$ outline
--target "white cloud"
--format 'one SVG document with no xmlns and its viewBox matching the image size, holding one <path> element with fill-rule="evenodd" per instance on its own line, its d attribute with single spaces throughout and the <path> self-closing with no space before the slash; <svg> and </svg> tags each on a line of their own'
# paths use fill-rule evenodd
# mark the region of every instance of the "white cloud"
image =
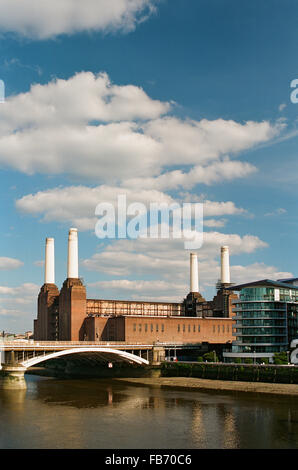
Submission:
<svg viewBox="0 0 298 470">
<path fill-rule="evenodd" d="M 204 226 L 209 227 L 215 228 L 224 227 L 227 221 L 225 220 L 227 219 L 218 219 L 220 220 L 212 219 L 204 219 Z"/>
<path fill-rule="evenodd" d="M 105 185 L 94 187 L 88 187 L 80 185 L 61 188 L 55 188 L 24 196 L 16 201 L 16 208 L 23 213 L 39 216 L 43 222 L 47 222 L 56 221 L 73 225 L 82 231 L 89 230 L 94 230 L 97 219 L 95 216 L 95 209 L 98 204 L 103 202 L 112 204 L 115 209 L 117 208 L 117 199 L 118 195 L 126 195 L 127 202 L 127 206 L 132 203 L 137 202 L 144 204 L 149 211 L 150 203 L 164 203 L 171 204 L 177 201 L 181 206 L 185 202 L 191 201 L 191 195 L 186 193 L 181 195 L 177 200 L 165 193 L 157 190 L 126 188 Z M 242 215 L 247 212 L 243 209 L 238 207 L 231 201 L 222 202 L 212 201 L 202 198 L 193 197 L 194 203 L 200 200 L 204 205 L 204 217 L 228 215 Z M 213 221 L 204 220 L 206 226 L 220 227 L 224 225 L 223 221 Z"/>
<path fill-rule="evenodd" d="M 20 267 L 24 264 L 23 262 L 17 259 L 5 257 L 0 257 L 0 270 L 12 270 L 16 269 Z"/>
<path fill-rule="evenodd" d="M 100 252 L 96 253 L 88 259 L 82 260 L 81 265 L 84 269 L 97 272 L 108 275 L 121 277 L 134 275 L 145 276 L 143 275 L 157 276 L 169 281 L 173 279 L 173 273 L 175 273 L 175 282 L 180 279 L 184 279 L 189 268 L 189 253 L 184 248 L 182 239 L 148 239 L 126 240 L 117 241 L 103 248 Z M 219 266 L 218 262 L 221 245 L 229 245 L 231 255 L 247 253 L 252 253 L 259 249 L 267 247 L 267 244 L 257 237 L 250 235 L 246 235 L 242 237 L 236 234 L 225 234 L 217 232 L 204 232 L 204 243 L 202 247 L 198 252 L 198 256 L 200 261 L 200 271 L 204 277 L 207 271 L 215 282 L 219 275 Z"/>
<path fill-rule="evenodd" d="M 160 190 L 172 190 L 180 187 L 190 189 L 192 189 L 195 185 L 200 184 L 210 185 L 218 182 L 229 181 L 237 178 L 241 178 L 249 176 L 257 171 L 257 168 L 249 163 L 237 161 L 232 161 L 229 157 L 225 157 L 216 161 L 206 165 L 197 165 L 192 167 L 190 171 L 186 172 L 179 170 L 168 171 L 158 176 L 152 177 L 137 177 L 126 179 L 124 183 L 127 186 L 131 186 L 137 188 L 154 188 Z"/>
<path fill-rule="evenodd" d="M 231 275 L 234 282 L 239 284 L 252 281 L 266 279 L 276 280 L 282 278 L 289 278 L 294 276 L 291 272 L 280 272 L 276 267 L 272 266 L 265 265 L 264 263 L 255 263 L 247 266 L 235 265 L 231 267 Z"/>
<path fill-rule="evenodd" d="M 147 241 L 136 242 L 130 251 L 127 243 L 123 241 L 115 244 L 94 255 L 88 260 L 83 261 L 82 265 L 86 268 L 108 275 L 122 277 L 126 276 L 141 277 L 141 279 L 117 279 L 94 282 L 88 284 L 88 288 L 96 298 L 123 298 L 139 300 L 147 300 L 180 302 L 189 291 L 189 253 L 181 248 L 176 242 L 164 241 L 157 246 Z M 233 265 L 233 253 L 240 251 L 239 246 L 233 247 L 232 239 L 230 239 L 231 257 L 231 281 L 236 284 L 263 279 L 271 279 L 275 280 L 280 278 L 293 277 L 291 272 L 280 272 L 275 266 L 268 266 L 263 263 L 254 263 L 250 265 Z M 200 292 L 204 294 L 207 288 L 214 287 L 220 276 L 220 265 L 219 246 L 207 247 L 208 256 L 199 249 L 199 276 Z M 254 251 L 263 244 L 255 240 Z M 247 238 L 243 237 L 243 245 L 247 244 Z M 149 275 L 150 279 L 143 279 Z M 214 243 L 214 237 L 210 243 Z M 246 253 L 244 245 L 242 249 Z"/>
<path fill-rule="evenodd" d="M 216 159 L 220 156 L 229 153 L 235 153 L 252 147 L 259 143 L 272 139 L 278 133 L 281 123 L 276 127 L 265 121 L 260 123 L 249 121 L 243 124 L 230 120 L 219 119 L 211 121 L 204 119 L 200 121 L 187 120 L 183 121 L 174 117 L 164 117 L 166 118 L 153 120 L 145 125 L 146 134 L 158 141 L 163 143 L 165 153 L 164 162 L 172 165 L 181 163 L 181 155 L 184 156 L 183 164 L 193 164 L 197 162 L 199 154 L 201 163 Z"/>
<path fill-rule="evenodd" d="M 74 225 L 81 230 L 93 230 L 98 219 L 94 215 L 97 204 L 104 202 L 111 203 L 116 209 L 118 195 L 125 194 L 127 199 L 127 205 L 133 202 L 139 202 L 144 204 L 149 207 L 150 202 L 163 202 L 170 203 L 174 201 L 169 195 L 155 190 L 137 190 L 120 188 L 104 185 L 93 188 L 84 186 L 74 186 L 43 191 L 28 195 L 16 201 L 16 207 L 24 213 L 35 215 L 42 215 L 42 222 L 58 221 Z"/>
<path fill-rule="evenodd" d="M 128 32 L 134 30 L 137 24 L 145 20 L 154 10 L 154 5 L 158 2 L 154 0 L 52 0 L 49 2 L 45 1 L 25 0 L 1 0 L 0 5 L 0 31 L 5 32 L 12 32 L 26 37 L 38 39 L 47 39 L 64 33 L 71 34 L 82 31 L 99 31 L 106 32 L 120 30 L 124 32 Z"/>
<path fill-rule="evenodd" d="M 287 210 L 283 208 L 279 208 L 273 211 L 274 212 L 266 213 L 265 216 L 277 216 L 282 215 L 288 212 L 287 211 Z"/>
<path fill-rule="evenodd" d="M 279 108 L 280 113 L 281 112 L 285 109 L 287 105 L 285 103 L 281 103 L 283 104 L 280 104 L 278 110 Z"/>
<path fill-rule="evenodd" d="M 42 173 L 51 174 L 65 174 L 107 184 L 115 184 L 129 187 L 164 190 L 180 187 L 190 188 L 199 183 L 212 184 L 249 175 L 257 169 L 249 163 L 231 160 L 226 154 L 236 154 L 263 142 L 267 142 L 280 133 L 286 124 L 279 121 L 274 125 L 267 122 L 247 122 L 242 124 L 221 119 L 210 121 L 204 119 L 198 122 L 165 116 L 171 109 L 171 103 L 153 100 L 140 88 L 133 85 L 118 86 L 111 83 L 106 73 L 95 75 L 90 72 L 81 72 L 66 80 L 56 80 L 44 85 L 33 85 L 29 91 L 7 99 L 0 107 L 0 166 L 9 167 L 28 174 Z M 185 171 L 175 168 L 182 165 L 187 167 Z"/>
<path fill-rule="evenodd" d="M 1 286 L 0 287 L 0 296 L 5 295 L 15 297 L 27 297 L 25 296 L 33 297 L 36 295 L 40 287 L 33 283 L 25 283 L 20 286 L 15 287 Z"/>
<path fill-rule="evenodd" d="M 8 321 L 16 317 L 23 318 L 26 322 L 26 318 L 28 319 L 27 324 L 29 326 L 30 322 L 33 322 L 33 318 L 36 317 L 36 304 L 38 292 L 40 287 L 33 283 L 25 283 L 21 285 L 14 287 L 4 286 L 0 285 L 0 301 L 1 305 L 0 312 L 0 316 L 4 316 L 7 317 Z"/>
</svg>

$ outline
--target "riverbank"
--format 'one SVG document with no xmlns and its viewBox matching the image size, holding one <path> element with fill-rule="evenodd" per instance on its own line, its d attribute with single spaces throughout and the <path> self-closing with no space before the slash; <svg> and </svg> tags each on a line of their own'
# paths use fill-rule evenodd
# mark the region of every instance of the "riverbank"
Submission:
<svg viewBox="0 0 298 470">
<path fill-rule="evenodd" d="M 298 396 L 298 384 L 285 384 L 260 382 L 234 381 L 210 379 L 206 379 L 191 377 L 156 377 L 110 377 L 112 380 L 119 381 L 136 385 L 141 385 L 165 388 L 180 388 L 186 390 L 209 390 L 222 391 L 260 393 L 265 394 Z M 36 367 L 28 370 L 26 373 L 30 375 L 37 375 L 51 377 L 58 376 L 53 371 L 42 367 Z M 157 374 L 158 370 L 155 371 Z"/>
<path fill-rule="evenodd" d="M 242 392 L 260 393 L 278 395 L 287 395 L 298 396 L 298 384 L 281 384 L 271 383 L 230 381 L 212 380 L 189 377 L 160 377 L 158 378 L 115 378 L 114 380 L 139 385 L 144 385 L 165 388 L 172 388 L 172 387 L 190 390 L 208 390 Z"/>
</svg>

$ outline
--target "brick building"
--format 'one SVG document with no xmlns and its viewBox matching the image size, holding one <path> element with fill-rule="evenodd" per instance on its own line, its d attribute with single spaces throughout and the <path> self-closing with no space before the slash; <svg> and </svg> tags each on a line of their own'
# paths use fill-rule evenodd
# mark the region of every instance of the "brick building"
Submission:
<svg viewBox="0 0 298 470">
<path fill-rule="evenodd" d="M 68 264 L 67 277 L 60 291 L 55 284 L 54 267 L 54 241 L 51 237 L 46 239 L 45 273 L 45 282 L 39 292 L 37 318 L 34 322 L 34 340 L 67 341 L 125 341 L 131 343 L 150 343 L 154 341 L 190 344 L 200 344 L 204 343 L 225 345 L 232 343 L 232 301 L 238 297 L 230 289 L 228 254 L 228 247 L 222 247 L 222 277 L 217 286 L 217 295 L 210 301 L 205 300 L 199 293 L 197 255 L 191 253 L 190 274 L 190 292 L 182 303 L 88 299 L 85 286 L 78 276 L 78 242 L 76 229 L 70 229 L 68 244 Z"/>
</svg>

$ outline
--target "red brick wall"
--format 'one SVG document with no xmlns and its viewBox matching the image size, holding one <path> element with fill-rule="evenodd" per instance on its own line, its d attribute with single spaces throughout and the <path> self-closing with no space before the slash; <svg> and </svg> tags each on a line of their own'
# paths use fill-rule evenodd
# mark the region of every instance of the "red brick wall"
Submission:
<svg viewBox="0 0 298 470">
<path fill-rule="evenodd" d="M 78 341 L 84 339 L 83 325 L 86 318 L 86 290 L 82 283 L 79 279 L 66 279 L 60 292 L 59 303 L 59 340 L 64 341 Z"/>
<path fill-rule="evenodd" d="M 41 288 L 38 297 L 38 306 L 37 319 L 34 323 L 34 339 L 39 340 L 46 340 L 50 339 L 50 329 L 51 331 L 50 316 L 51 308 L 55 300 L 59 295 L 59 291 L 56 285 L 52 284 L 44 284 Z"/>
<path fill-rule="evenodd" d="M 205 342 L 212 343 L 225 343 L 233 340 L 232 331 L 232 319 L 226 318 L 165 317 L 125 316 L 120 317 L 89 317 L 85 322 L 86 340 L 93 341 L 125 341 L 128 343 L 152 343 L 153 341 L 168 342 L 197 343 Z"/>
</svg>

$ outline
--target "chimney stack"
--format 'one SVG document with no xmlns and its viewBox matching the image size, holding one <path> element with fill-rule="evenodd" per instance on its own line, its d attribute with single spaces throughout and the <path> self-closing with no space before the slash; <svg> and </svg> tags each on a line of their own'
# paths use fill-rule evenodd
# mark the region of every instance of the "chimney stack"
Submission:
<svg viewBox="0 0 298 470">
<path fill-rule="evenodd" d="M 44 279 L 45 284 L 55 284 L 55 269 L 54 248 L 54 238 L 46 238 L 45 253 L 45 281 Z"/>
<path fill-rule="evenodd" d="M 227 246 L 222 246 L 221 249 L 221 283 L 224 284 L 230 284 L 230 273 L 229 254 L 229 247 Z"/>
<path fill-rule="evenodd" d="M 193 293 L 193 292 L 198 293 L 199 291 L 198 269 L 198 261 L 197 254 L 193 253 L 190 253 L 190 292 Z"/>
<path fill-rule="evenodd" d="M 72 227 L 69 231 L 68 242 L 68 255 L 67 274 L 67 278 L 78 278 L 78 238 L 77 229 Z"/>
</svg>

